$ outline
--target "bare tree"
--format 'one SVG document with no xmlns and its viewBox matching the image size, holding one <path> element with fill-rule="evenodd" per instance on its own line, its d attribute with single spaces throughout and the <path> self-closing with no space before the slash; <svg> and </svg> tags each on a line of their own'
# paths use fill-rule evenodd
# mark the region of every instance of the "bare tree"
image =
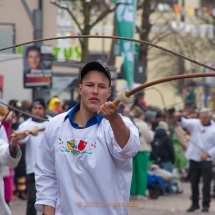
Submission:
<svg viewBox="0 0 215 215">
<path fill-rule="evenodd" d="M 175 32 L 163 41 L 164 46 L 181 54 L 189 57 L 201 62 L 204 62 L 211 58 L 215 57 L 215 53 L 211 47 L 210 42 L 209 44 L 208 39 L 204 38 L 197 37 L 195 38 L 190 35 L 177 33 Z M 154 67 L 157 72 L 153 76 L 159 77 L 163 77 L 172 75 L 189 74 L 194 73 L 198 73 L 202 72 L 203 68 L 197 65 L 190 62 L 186 61 L 179 57 L 176 57 L 168 53 L 162 52 L 164 51 L 154 50 L 153 57 L 160 59 Z M 171 85 L 175 90 L 178 95 L 182 95 L 185 84 L 185 80 L 174 81 L 170 82 Z M 195 79 L 198 80 L 200 79 Z"/>
<path fill-rule="evenodd" d="M 140 26 L 136 26 L 136 30 L 139 35 L 139 38 L 144 41 L 150 42 L 156 44 L 163 40 L 165 37 L 171 33 L 169 30 L 169 19 L 171 19 L 171 17 L 167 18 L 165 16 L 165 12 L 157 13 L 156 16 L 156 21 L 152 18 L 155 13 L 155 9 L 157 8 L 157 4 L 156 1 L 150 0 L 145 0 L 143 1 L 139 0 L 137 6 L 137 10 L 141 11 L 141 24 Z M 143 64 L 143 65 L 146 69 L 147 70 L 149 59 L 149 53 L 152 48 L 152 47 L 145 44 L 141 44 L 140 47 L 139 59 Z M 158 29 L 158 33 L 153 33 L 152 30 L 154 26 Z M 139 82 L 143 83 L 146 81 L 146 77 L 143 77 L 141 81 Z M 159 21 L 164 20 L 161 22 Z M 163 31 L 161 30 L 164 29 Z"/>
<path fill-rule="evenodd" d="M 154 9 L 152 9 L 152 5 L 153 1 L 149 0 L 144 0 L 143 2 L 140 0 L 139 0 L 137 4 L 137 9 L 140 10 L 141 10 L 141 26 L 136 26 L 136 30 L 139 35 L 140 39 L 145 41 L 149 42 L 149 36 L 151 29 L 152 25 L 150 21 L 150 15 L 153 13 Z M 139 59 L 143 64 L 145 68 L 146 69 L 147 69 L 148 61 L 147 59 L 148 55 L 148 46 L 144 44 L 141 44 L 140 46 Z M 140 82 L 143 83 L 146 81 L 146 77 L 144 76 Z"/>
<path fill-rule="evenodd" d="M 89 35 L 92 28 L 97 24 L 104 18 L 114 11 L 118 5 L 119 4 L 115 5 L 110 4 L 103 0 L 89 0 L 91 1 L 83 0 L 76 1 L 70 0 L 66 1 L 58 0 L 52 0 L 51 3 L 61 9 L 67 11 L 76 25 L 82 35 Z M 79 39 L 82 51 L 81 62 L 85 62 L 88 60 L 89 52 L 88 50 L 89 40 L 88 38 L 82 38 L 84 39 Z M 75 11 L 79 11 L 78 16 L 75 12 Z"/>
</svg>

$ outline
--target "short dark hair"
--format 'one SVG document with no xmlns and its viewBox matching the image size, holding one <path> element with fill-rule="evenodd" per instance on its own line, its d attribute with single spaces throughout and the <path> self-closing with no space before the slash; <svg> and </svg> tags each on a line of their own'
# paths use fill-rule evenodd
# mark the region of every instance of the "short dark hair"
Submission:
<svg viewBox="0 0 215 215">
<path fill-rule="evenodd" d="M 29 52 L 33 51 L 37 51 L 41 56 L 40 48 L 35 46 L 31 46 L 27 48 L 26 51 L 26 57 L 28 57 Z"/>
</svg>

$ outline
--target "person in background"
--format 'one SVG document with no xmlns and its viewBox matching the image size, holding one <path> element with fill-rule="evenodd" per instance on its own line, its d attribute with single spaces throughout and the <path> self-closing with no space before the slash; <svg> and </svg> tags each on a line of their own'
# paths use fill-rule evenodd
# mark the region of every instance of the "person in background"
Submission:
<svg viewBox="0 0 215 215">
<path fill-rule="evenodd" d="M 30 135 L 19 142 L 22 144 L 26 144 L 26 152 L 25 156 L 27 171 L 26 170 L 27 176 L 27 187 L 28 195 L 27 206 L 27 210 L 26 215 L 36 215 L 36 210 L 34 206 L 36 199 L 35 177 L 34 172 L 35 174 L 35 166 L 37 155 L 39 149 L 39 145 L 41 141 L 43 135 L 42 133 L 44 132 L 38 132 L 40 133 L 36 136 Z M 52 118 L 46 115 L 45 101 L 41 98 L 36 98 L 32 103 L 30 110 L 31 110 L 31 114 L 41 118 L 46 118 L 44 119 L 49 120 Z M 24 122 L 20 125 L 18 130 L 31 130 L 32 127 L 45 128 L 47 127 L 48 121 L 39 120 L 35 118 L 30 118 Z"/>
<path fill-rule="evenodd" d="M 133 116 L 129 106 L 124 106 L 123 110 L 123 114 L 122 115 L 129 118 L 133 123 Z"/>
<path fill-rule="evenodd" d="M 69 101 L 67 110 L 69 110 L 74 107 L 74 106 L 78 104 L 78 101 L 79 99 L 77 95 L 76 99 L 72 99 Z"/>
<path fill-rule="evenodd" d="M 62 103 L 60 99 L 56 97 L 55 97 L 50 100 L 48 109 L 50 110 L 54 110 L 58 114 L 62 113 Z"/>
<path fill-rule="evenodd" d="M 186 210 L 189 212 L 193 212 L 200 208 L 199 203 L 199 186 L 201 176 L 203 181 L 203 186 L 202 193 L 203 191 L 202 208 L 202 212 L 208 212 L 210 206 L 211 196 L 210 192 L 211 192 L 212 168 L 212 162 L 215 158 L 215 126 L 211 119 L 211 113 L 210 109 L 206 108 L 201 108 L 199 115 L 199 119 L 187 119 L 183 118 L 181 113 L 175 112 L 174 115 L 179 125 L 188 130 L 190 134 L 190 141 L 185 155 L 189 161 L 190 165 L 188 178 L 189 177 L 191 184 L 191 188 L 192 194 L 191 198 L 192 202 L 191 206 Z"/>
<path fill-rule="evenodd" d="M 151 160 L 155 160 L 156 162 L 160 167 L 161 168 L 166 170 L 172 173 L 174 161 L 175 158 L 173 145 L 170 137 L 169 136 L 170 132 L 169 131 L 169 127 L 167 123 L 163 121 L 158 122 L 158 126 L 155 130 L 155 136 L 153 141 L 151 144 L 152 147 Z M 171 194 L 175 193 L 175 192 L 172 187 L 172 183 L 170 181 L 169 185 L 168 183 L 167 192 Z"/>
<path fill-rule="evenodd" d="M 25 113 L 30 113 L 29 109 L 31 106 L 31 101 L 27 100 L 22 100 L 21 105 L 21 110 L 27 112 Z M 22 113 L 18 116 L 17 123 L 18 121 L 18 126 L 23 122 L 27 120 L 29 118 L 31 118 L 27 115 Z"/>
<path fill-rule="evenodd" d="M 185 130 L 179 125 L 178 125 L 176 120 L 174 118 L 172 121 L 172 125 L 174 128 L 173 134 L 173 138 L 177 139 L 180 142 L 182 151 L 184 151 L 185 152 L 188 146 L 189 142 L 189 137 Z"/>
<path fill-rule="evenodd" d="M 8 144 L 9 143 L 5 140 L 7 139 L 6 133 L 3 126 L 0 129 L 0 214 L 3 215 L 11 215 L 11 212 L 9 208 L 4 199 L 4 186 L 2 178 L 3 174 L 3 168 L 6 167 L 14 168 L 18 163 L 20 159 L 21 155 L 21 151 L 20 150 L 17 146 L 18 141 L 24 138 L 28 135 L 28 131 L 22 131 L 16 132 L 16 136 L 12 138 L 10 143 Z"/>
<path fill-rule="evenodd" d="M 8 205 L 10 205 L 13 199 L 13 171 L 12 169 L 8 167 L 4 167 L 3 172 L 5 173 L 3 174 L 4 188 L 5 200 Z M 5 137 L 5 135 L 4 131 L 1 131 L 2 135 L 1 135 L 0 139 L 4 139 L 7 143 L 9 139 L 10 141 L 10 135 L 12 134 L 12 130 L 10 129 L 11 121 L 11 115 L 8 115 L 8 110 L 7 110 L 2 106 L 0 106 L 0 115 L 2 119 L 2 123 L 0 126 L 0 127 L 4 127 L 0 130 L 5 130 L 7 137 Z M 7 116 L 7 118 L 5 120 L 6 114 Z"/>
<path fill-rule="evenodd" d="M 185 92 L 184 97 L 185 95 L 185 105 L 184 109 L 189 112 L 193 110 L 194 109 L 196 105 L 195 104 L 195 93 L 193 88 L 193 84 L 191 83 L 189 84 L 188 84 L 186 89 Z"/>
<path fill-rule="evenodd" d="M 153 139 L 154 134 L 153 133 L 148 126 L 146 122 L 144 122 L 144 112 L 137 106 L 135 106 L 133 110 L 133 117 L 134 115 L 133 121 L 139 132 L 140 146 L 139 150 L 135 157 L 133 159 L 133 168 L 132 181 L 130 194 L 133 195 L 138 195 L 138 199 L 142 199 L 146 196 L 147 182 L 147 174 L 148 168 L 149 154 L 151 151 L 151 145 L 150 145 Z"/>
<path fill-rule="evenodd" d="M 138 106 L 142 109 L 145 110 L 146 108 L 146 103 L 144 99 L 144 92 L 138 92 L 136 95 L 136 99 L 134 101 L 133 108 L 134 106 Z"/>
<path fill-rule="evenodd" d="M 212 167 L 213 177 L 213 183 L 212 196 L 211 194 L 212 198 L 215 198 L 215 159 L 212 163 L 213 169 Z"/>
<path fill-rule="evenodd" d="M 26 145 L 24 144 L 18 144 L 21 150 L 22 154 L 20 161 L 17 166 L 14 170 L 14 199 L 16 198 L 23 200 L 27 200 L 26 191 L 26 168 L 25 157 Z M 28 115 L 21 113 L 18 116 L 16 125 L 15 130 L 17 130 L 20 124 L 30 118 Z M 31 106 L 31 101 L 27 100 L 23 100 L 21 103 L 21 110 L 26 112 L 29 113 L 31 112 L 29 110 Z"/>
<path fill-rule="evenodd" d="M 155 121 L 152 122 L 152 130 L 155 131 L 158 126 L 158 125 L 160 121 L 165 121 L 165 115 L 160 111 L 156 113 L 155 117 Z"/>
<path fill-rule="evenodd" d="M 53 110 L 51 110 L 49 109 L 49 105 L 50 99 L 46 104 L 46 114 L 49 116 L 54 117 L 58 115 L 57 111 Z"/>
</svg>

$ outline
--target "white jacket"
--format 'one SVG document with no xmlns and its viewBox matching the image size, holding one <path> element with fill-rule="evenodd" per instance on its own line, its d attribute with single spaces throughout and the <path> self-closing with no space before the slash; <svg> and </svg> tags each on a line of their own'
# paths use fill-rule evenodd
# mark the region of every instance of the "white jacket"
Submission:
<svg viewBox="0 0 215 215">
<path fill-rule="evenodd" d="M 153 141 L 154 135 L 153 131 L 150 130 L 146 122 L 145 123 L 142 119 L 136 118 L 133 119 L 135 125 L 137 126 L 139 132 L 140 146 L 139 151 L 144 151 L 151 152 L 151 142 Z"/>
<path fill-rule="evenodd" d="M 22 144 L 26 143 L 26 149 L 25 156 L 27 171 L 26 169 L 27 174 L 30 174 L 35 172 L 35 167 L 37 154 L 39 146 L 40 143 L 44 132 L 39 132 L 37 136 L 29 135 L 24 139 L 19 141 Z M 29 118 L 29 119 L 22 123 L 20 125 L 18 129 L 19 130 L 31 130 L 32 127 L 36 126 L 39 128 L 46 128 L 47 124 L 49 123 L 48 121 L 40 122 L 33 121 L 32 118 Z M 49 121 L 51 118 L 52 117 L 48 117 Z"/>
<path fill-rule="evenodd" d="M 21 151 L 19 147 L 18 148 L 18 152 L 16 158 L 12 158 L 10 155 L 9 148 L 9 144 L 3 140 L 1 138 L 0 141 L 0 215 L 11 215 L 11 214 L 10 210 L 5 201 L 4 196 L 4 190 L 3 173 L 3 166 L 7 166 L 11 168 L 13 168 L 18 165 L 18 163 L 21 157 Z"/>
<path fill-rule="evenodd" d="M 140 144 L 138 130 L 128 118 L 122 117 L 130 132 L 130 137 L 125 147 L 121 149 L 115 140 L 109 121 L 103 118 L 100 124 L 96 124 L 84 129 L 77 129 L 73 127 L 68 119 L 63 121 L 67 113 L 63 113 L 53 118 L 49 123 L 44 133 L 39 149 L 35 173 L 36 179 L 37 198 L 35 206 L 38 211 L 43 212 L 43 205 L 48 205 L 56 208 L 55 215 L 93 215 L 97 214 L 106 215 L 125 215 L 129 212 L 126 206 L 113 205 L 119 203 L 125 204 L 129 202 L 131 180 L 132 174 L 132 159 L 138 151 Z"/>
<path fill-rule="evenodd" d="M 207 152 L 210 156 L 211 157 L 206 160 L 213 160 L 215 157 L 215 124 L 211 122 L 211 125 L 207 126 L 203 126 L 200 121 L 199 119 L 188 119 L 182 118 L 181 122 L 178 122 L 178 124 L 187 129 L 190 133 L 190 142 L 188 146 L 187 150 L 185 154 L 187 158 L 196 161 L 201 161 L 200 158 L 203 153 Z"/>
</svg>

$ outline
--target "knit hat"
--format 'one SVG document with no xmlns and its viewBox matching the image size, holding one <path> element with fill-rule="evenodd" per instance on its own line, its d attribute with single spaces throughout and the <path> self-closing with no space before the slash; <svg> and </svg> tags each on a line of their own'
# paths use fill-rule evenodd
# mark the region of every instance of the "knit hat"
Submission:
<svg viewBox="0 0 215 215">
<path fill-rule="evenodd" d="M 39 104 L 43 106 L 44 109 L 46 109 L 46 107 L 45 102 L 43 98 L 38 98 L 34 99 L 32 103 L 31 108 L 32 110 L 33 106 L 34 106 Z"/>
</svg>

